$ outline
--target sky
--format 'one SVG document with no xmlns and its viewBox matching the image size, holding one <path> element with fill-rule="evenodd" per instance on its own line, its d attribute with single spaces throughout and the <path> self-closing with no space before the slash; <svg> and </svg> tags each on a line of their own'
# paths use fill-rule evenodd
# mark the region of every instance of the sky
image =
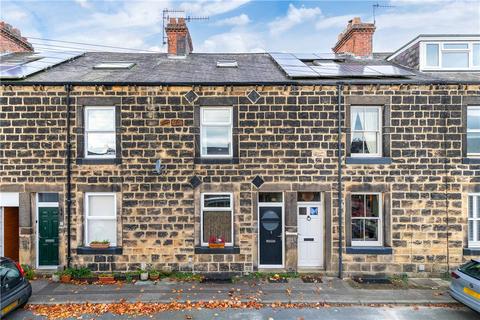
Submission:
<svg viewBox="0 0 480 320">
<path fill-rule="evenodd" d="M 177 1 L 105 0 L 57 0 L 53 1 L 37 0 L 0 0 L 0 18 L 20 30 L 32 43 L 37 51 L 48 50 L 63 50 L 67 47 L 87 51 L 115 51 L 119 49 L 97 47 L 40 40 L 49 39 L 144 50 L 165 52 L 167 47 L 162 44 L 162 9 L 183 10 L 187 16 L 199 17 L 208 16 L 208 20 L 193 20 L 188 23 L 195 52 L 329 52 L 336 42 L 338 34 L 345 28 L 349 19 L 357 16 L 367 22 L 373 22 L 372 5 L 377 3 L 381 6 L 376 11 L 376 31 L 374 37 L 374 52 L 392 52 L 419 34 L 465 34 L 480 33 L 480 0 L 398 0 L 376 1 L 290 1 L 220 0 Z"/>
</svg>

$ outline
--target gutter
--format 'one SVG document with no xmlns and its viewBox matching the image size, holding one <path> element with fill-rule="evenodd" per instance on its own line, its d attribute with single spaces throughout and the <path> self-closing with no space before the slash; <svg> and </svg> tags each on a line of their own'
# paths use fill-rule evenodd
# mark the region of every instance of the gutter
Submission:
<svg viewBox="0 0 480 320">
<path fill-rule="evenodd" d="M 70 268 L 71 264 L 71 213 L 72 197 L 71 186 L 71 125 L 71 111 L 70 94 L 72 89 L 72 85 L 65 85 L 66 95 L 67 122 L 66 127 L 67 132 L 66 135 L 66 161 L 67 179 L 66 183 L 67 189 L 67 244 L 67 268 Z"/>
<path fill-rule="evenodd" d="M 342 202 L 343 198 L 342 187 L 342 123 L 341 125 L 342 117 L 342 113 L 343 97 L 342 93 L 343 89 L 343 83 L 337 83 L 337 94 L 338 108 L 337 112 L 338 130 L 337 148 L 338 172 L 338 176 L 337 187 L 338 191 L 337 200 L 338 211 L 339 227 L 339 246 L 338 251 L 339 257 L 338 274 L 338 278 L 342 279 L 343 267 L 343 211 Z"/>
<path fill-rule="evenodd" d="M 263 86 L 294 85 L 300 86 L 325 85 L 336 85 L 340 82 L 337 80 L 330 80 L 322 82 L 318 81 L 312 81 L 298 80 L 296 81 L 266 82 L 179 82 L 161 82 L 157 81 L 153 82 L 124 81 L 116 82 L 109 81 L 105 82 L 96 81 L 65 81 L 61 82 L 43 81 L 0 81 L 0 85 L 23 86 L 41 85 L 46 86 L 62 86 L 66 85 L 77 86 L 126 86 L 130 85 L 135 86 L 198 86 Z M 471 81 L 435 80 L 392 80 L 386 81 L 378 79 L 375 79 L 380 81 L 365 81 L 364 79 L 357 81 L 350 79 L 348 82 L 349 85 L 431 85 L 456 85 L 460 84 L 471 85 L 480 85 L 480 80 Z"/>
</svg>

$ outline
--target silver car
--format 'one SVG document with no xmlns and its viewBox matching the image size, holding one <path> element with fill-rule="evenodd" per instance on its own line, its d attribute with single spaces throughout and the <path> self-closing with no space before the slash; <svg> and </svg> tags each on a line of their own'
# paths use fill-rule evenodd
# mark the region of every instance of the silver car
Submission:
<svg viewBox="0 0 480 320">
<path fill-rule="evenodd" d="M 452 280 L 450 286 L 450 294 L 453 298 L 480 313 L 480 259 L 472 259 L 471 261 L 461 266 L 455 271 L 451 273 Z"/>
<path fill-rule="evenodd" d="M 27 302 L 32 293 L 32 289 L 30 283 L 25 277 L 22 267 L 14 261 L 8 258 L 0 257 L 0 279 L 1 283 L 0 300 L 0 318 L 4 318 L 3 317 L 17 308 L 24 306 Z"/>
</svg>

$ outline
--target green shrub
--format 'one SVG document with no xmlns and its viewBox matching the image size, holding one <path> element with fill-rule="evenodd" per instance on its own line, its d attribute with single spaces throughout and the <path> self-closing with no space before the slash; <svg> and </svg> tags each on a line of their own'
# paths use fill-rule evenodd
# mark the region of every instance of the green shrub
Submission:
<svg viewBox="0 0 480 320">
<path fill-rule="evenodd" d="M 71 274 L 70 274 L 73 278 L 77 279 L 82 278 L 88 278 L 92 276 L 92 271 L 89 269 L 85 267 L 79 267 L 81 268 L 76 268 L 72 269 Z"/>
</svg>

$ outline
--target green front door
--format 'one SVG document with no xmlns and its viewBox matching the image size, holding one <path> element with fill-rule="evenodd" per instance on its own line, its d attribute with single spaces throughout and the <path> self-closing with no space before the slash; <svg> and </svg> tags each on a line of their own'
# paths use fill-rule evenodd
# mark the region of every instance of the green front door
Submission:
<svg viewBox="0 0 480 320">
<path fill-rule="evenodd" d="M 38 260 L 40 266 L 54 266 L 58 265 L 58 223 L 59 225 L 58 217 L 58 208 L 52 207 L 39 207 L 39 216 L 38 223 L 39 227 L 38 248 L 38 252 L 39 256 Z"/>
</svg>

